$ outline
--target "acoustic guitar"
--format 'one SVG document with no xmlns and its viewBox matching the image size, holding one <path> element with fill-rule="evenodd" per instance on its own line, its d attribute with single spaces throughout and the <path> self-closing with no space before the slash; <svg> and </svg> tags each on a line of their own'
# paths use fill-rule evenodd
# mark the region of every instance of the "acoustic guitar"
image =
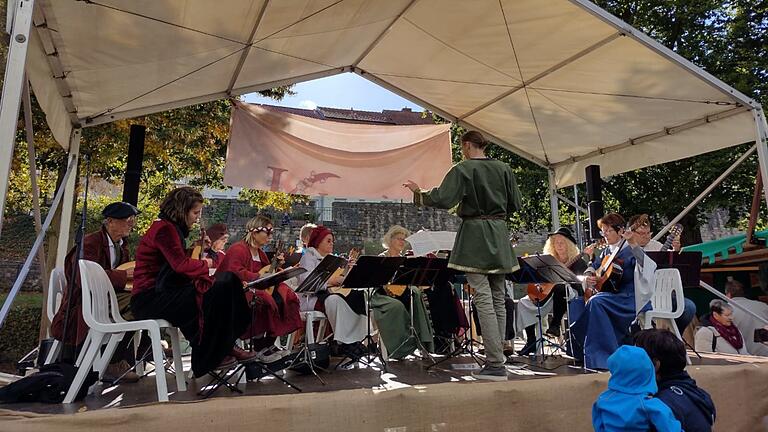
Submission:
<svg viewBox="0 0 768 432">
<path fill-rule="evenodd" d="M 621 279 L 623 275 L 623 269 L 618 265 L 614 265 L 615 258 L 621 250 L 626 242 L 626 239 L 622 238 L 618 246 L 614 252 L 603 258 L 600 266 L 595 273 L 596 281 L 594 290 L 597 292 L 605 292 L 618 293 Z M 649 225 L 649 219 L 647 214 L 642 214 L 635 223 L 626 229 L 626 231 L 633 231 L 642 226 Z"/>
<path fill-rule="evenodd" d="M 556 284 L 548 283 L 532 283 L 527 285 L 527 294 L 531 301 L 535 304 L 547 298 Z M 600 247 L 605 244 L 605 239 L 601 239 L 584 248 L 584 249 Z M 579 254 L 563 265 L 568 268 L 585 254 Z"/>
<path fill-rule="evenodd" d="M 680 224 L 676 224 L 670 229 L 665 241 L 660 251 L 668 251 L 672 249 L 672 244 L 675 240 L 675 239 L 679 238 L 683 230 L 683 226 Z"/>
</svg>

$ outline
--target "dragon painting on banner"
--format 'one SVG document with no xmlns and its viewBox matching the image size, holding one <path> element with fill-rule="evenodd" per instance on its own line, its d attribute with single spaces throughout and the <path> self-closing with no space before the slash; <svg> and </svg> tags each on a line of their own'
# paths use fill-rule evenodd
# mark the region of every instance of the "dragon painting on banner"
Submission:
<svg viewBox="0 0 768 432">
<path fill-rule="evenodd" d="M 256 105 L 235 102 L 232 111 L 231 124 L 224 179 L 226 185 L 299 194 L 390 200 L 411 198 L 411 193 L 401 186 L 406 180 L 412 180 L 427 187 L 437 186 L 451 166 L 450 137 L 449 125 L 387 126 L 345 123 L 316 119 L 269 109 Z"/>
</svg>

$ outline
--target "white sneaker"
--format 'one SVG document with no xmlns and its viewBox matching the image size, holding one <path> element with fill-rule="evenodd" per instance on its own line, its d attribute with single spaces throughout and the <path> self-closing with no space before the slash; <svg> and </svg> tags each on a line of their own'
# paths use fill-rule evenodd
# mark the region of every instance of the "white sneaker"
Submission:
<svg viewBox="0 0 768 432">
<path fill-rule="evenodd" d="M 275 346 L 270 346 L 263 349 L 257 353 L 256 357 L 260 362 L 269 364 L 277 361 L 281 359 L 290 353 L 288 350 L 278 350 Z"/>
</svg>

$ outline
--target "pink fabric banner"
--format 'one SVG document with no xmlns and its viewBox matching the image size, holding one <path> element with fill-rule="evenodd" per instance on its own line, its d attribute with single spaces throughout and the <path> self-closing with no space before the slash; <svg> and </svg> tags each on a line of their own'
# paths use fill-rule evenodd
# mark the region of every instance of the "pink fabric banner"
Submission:
<svg viewBox="0 0 768 432">
<path fill-rule="evenodd" d="M 438 185 L 451 166 L 450 125 L 384 126 L 327 121 L 264 108 L 258 105 L 237 103 L 232 107 L 230 138 L 223 181 L 227 185 L 300 194 L 388 200 L 411 199 L 412 195 L 401 183 L 410 178 L 424 188 Z"/>
</svg>

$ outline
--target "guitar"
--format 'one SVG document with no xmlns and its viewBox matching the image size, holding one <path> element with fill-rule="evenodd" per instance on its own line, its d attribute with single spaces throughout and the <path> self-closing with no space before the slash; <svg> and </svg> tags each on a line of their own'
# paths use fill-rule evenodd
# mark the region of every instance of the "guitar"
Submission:
<svg viewBox="0 0 768 432">
<path fill-rule="evenodd" d="M 619 293 L 619 286 L 623 273 L 621 266 L 614 264 L 615 259 L 627 241 L 623 237 L 618 246 L 614 252 L 603 258 L 600 266 L 594 274 L 597 280 L 594 289 L 597 292 L 604 292 Z M 640 226 L 649 225 L 649 219 L 647 214 L 642 214 L 633 225 L 625 230 L 632 232 Z"/>
<path fill-rule="evenodd" d="M 527 285 L 527 294 L 531 301 L 535 303 L 542 301 L 547 298 L 556 284 L 548 283 L 532 283 Z M 585 254 L 579 254 L 574 257 L 563 265 L 567 268 L 569 268 Z M 598 247 L 605 244 L 605 240 L 601 239 L 583 248 L 588 249 Z"/>
<path fill-rule="evenodd" d="M 670 229 L 665 241 L 660 251 L 667 251 L 672 249 L 672 244 L 681 234 L 683 230 L 683 226 L 680 224 L 676 224 Z"/>
<path fill-rule="evenodd" d="M 354 265 L 353 262 L 357 260 L 361 254 L 361 251 L 357 248 L 352 248 L 348 255 L 348 264 L 344 267 L 337 269 L 332 275 L 329 279 L 330 280 L 340 277 L 344 277 L 348 272 Z M 352 290 L 351 288 L 344 288 L 340 286 L 338 287 L 328 287 L 328 292 L 334 294 L 338 294 L 344 296 L 346 296 L 350 294 Z"/>
<path fill-rule="evenodd" d="M 114 269 L 117 270 L 125 271 L 129 269 L 135 269 L 136 263 L 135 261 L 131 261 L 121 264 Z M 133 281 L 132 279 L 128 279 L 125 286 L 125 290 L 129 291 L 132 289 L 133 285 Z"/>
</svg>

